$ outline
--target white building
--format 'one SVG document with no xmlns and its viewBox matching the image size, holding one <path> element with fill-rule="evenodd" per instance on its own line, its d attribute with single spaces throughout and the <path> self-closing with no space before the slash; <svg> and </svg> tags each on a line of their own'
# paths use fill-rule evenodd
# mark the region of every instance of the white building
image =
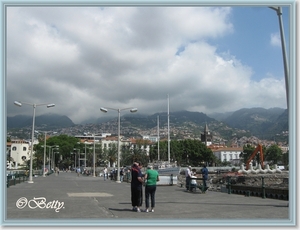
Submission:
<svg viewBox="0 0 300 230">
<path fill-rule="evenodd" d="M 117 148 L 118 142 L 118 137 L 107 137 L 101 140 L 102 148 L 103 149 L 110 149 L 114 144 Z"/>
<path fill-rule="evenodd" d="M 223 147 L 225 148 L 212 149 L 213 154 L 222 162 L 226 161 L 229 162 L 235 163 L 239 162 L 240 158 L 240 154 L 243 150 L 243 148 L 241 147 Z"/>
<path fill-rule="evenodd" d="M 159 138 L 159 136 L 155 136 L 145 135 L 147 136 L 143 136 L 142 139 L 144 140 L 148 140 L 152 142 L 158 142 Z"/>
<path fill-rule="evenodd" d="M 16 167 L 22 165 L 26 165 L 26 161 L 30 159 L 30 155 L 31 151 L 30 152 L 31 144 L 32 143 L 22 140 L 14 140 L 12 141 L 11 142 L 11 150 L 10 155 L 13 160 L 13 163 Z"/>
</svg>

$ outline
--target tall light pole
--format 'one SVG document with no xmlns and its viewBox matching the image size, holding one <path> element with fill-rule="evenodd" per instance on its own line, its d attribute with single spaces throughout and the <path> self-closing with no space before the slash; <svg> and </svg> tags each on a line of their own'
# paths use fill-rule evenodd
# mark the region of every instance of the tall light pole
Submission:
<svg viewBox="0 0 300 230">
<path fill-rule="evenodd" d="M 84 142 L 85 146 L 85 154 L 84 152 L 85 156 L 84 161 L 84 165 L 86 168 L 86 141 Z"/>
<path fill-rule="evenodd" d="M 93 142 L 93 177 L 96 177 L 95 173 L 96 169 L 95 163 L 96 164 L 95 149 L 95 136 L 100 134 L 93 134 L 94 141 Z"/>
<path fill-rule="evenodd" d="M 79 150 L 78 153 L 78 166 L 80 169 L 80 158 L 81 152 L 80 154 L 80 149 L 77 150 Z"/>
<path fill-rule="evenodd" d="M 45 134 L 44 137 L 44 153 L 43 168 L 43 177 L 47 177 L 45 175 L 45 168 L 46 154 L 46 146 L 47 148 L 46 143 L 46 131 L 43 133 Z"/>
<path fill-rule="evenodd" d="M 43 177 L 47 177 L 45 175 L 45 168 L 46 154 L 46 132 L 45 130 L 44 143 L 44 153 L 43 168 Z"/>
<path fill-rule="evenodd" d="M 45 169 L 46 165 L 45 167 L 46 161 L 46 147 L 50 147 L 48 148 L 52 149 L 50 148 L 54 146 L 47 146 L 46 143 L 47 131 L 44 131 L 44 145 L 41 147 L 44 147 L 44 153 L 43 168 L 44 172 L 43 173 L 43 177 L 47 176 L 45 174 Z M 41 131 L 36 131 L 34 132 L 38 133 Z M 49 153 L 49 160 L 50 158 L 50 151 Z M 57 132 L 53 132 L 51 133 L 55 133 Z M 49 130 L 48 132 L 50 132 Z M 57 145 L 56 147 L 58 147 Z"/>
<path fill-rule="evenodd" d="M 54 104 L 33 104 L 25 102 L 15 101 L 14 100 L 14 104 L 17 106 L 21 107 L 23 105 L 21 104 L 31 105 L 33 108 L 33 118 L 32 129 L 31 144 L 30 161 L 30 167 L 29 178 L 28 183 L 34 183 L 32 179 L 32 175 L 33 159 L 33 150 L 34 134 L 35 116 L 35 110 L 37 106 L 47 105 L 47 108 L 53 107 L 56 105 Z"/>
<path fill-rule="evenodd" d="M 52 161 L 53 159 L 52 166 L 55 171 L 55 154 L 60 152 L 53 152 L 53 150 L 59 150 L 59 148 L 55 146 L 56 147 L 52 148 Z"/>
<path fill-rule="evenodd" d="M 289 75 L 287 59 L 286 53 L 285 42 L 284 32 L 282 18 L 282 8 L 280 7 L 268 7 L 271 9 L 275 10 L 277 13 L 279 21 L 280 32 L 281 38 L 281 45 L 282 49 L 283 61 L 285 77 L 286 92 L 287 106 L 287 110 L 288 108 L 289 96 L 287 95 L 289 95 L 288 91 L 289 93 L 288 87 L 289 89 Z"/>
<path fill-rule="evenodd" d="M 76 167 L 76 155 L 78 152 L 78 166 L 80 169 L 80 149 L 76 148 L 72 149 L 75 150 L 76 150 L 75 157 L 75 169 Z"/>
<path fill-rule="evenodd" d="M 48 156 L 49 162 L 49 173 L 50 171 L 50 167 L 51 169 L 50 164 L 50 155 L 52 146 L 48 146 L 44 144 L 45 145 L 41 147 L 44 147 L 45 149 L 45 147 L 49 148 L 48 154 L 49 158 Z M 44 148 L 44 152 L 45 152 L 45 150 Z M 44 167 L 45 169 L 45 164 Z M 46 143 L 46 142 L 45 141 L 45 143 Z"/>
<path fill-rule="evenodd" d="M 46 165 L 45 167 L 46 157 L 46 147 L 49 147 L 51 149 L 52 146 L 47 146 L 46 143 L 46 139 L 47 131 L 44 131 L 44 147 L 43 145 L 44 149 L 44 158 L 43 165 L 43 169 L 44 173 L 43 171 L 43 177 L 47 176 L 45 174 L 45 169 Z M 50 151 L 49 153 L 49 160 L 50 158 Z M 56 147 L 58 147 L 57 145 Z"/>
<path fill-rule="evenodd" d="M 51 158 L 50 154 L 51 152 L 51 148 L 55 147 L 56 148 L 58 149 L 60 147 L 57 145 L 53 145 L 55 146 L 45 146 L 49 148 L 49 173 L 51 169 Z"/>
<path fill-rule="evenodd" d="M 108 109 L 117 111 L 118 113 L 118 142 L 117 159 L 117 178 L 116 182 L 119 183 L 121 183 L 120 178 L 120 112 L 124 110 L 130 110 L 131 113 L 137 112 L 137 108 L 127 108 L 119 109 L 109 108 L 105 108 L 101 107 L 100 110 L 101 111 L 105 113 L 109 112 L 108 111 Z"/>
<path fill-rule="evenodd" d="M 95 133 L 94 136 L 93 149 L 93 177 L 95 177 Z"/>
<path fill-rule="evenodd" d="M 74 167 L 76 170 L 76 154 L 78 153 L 74 152 L 76 150 L 77 151 L 76 147 L 75 149 L 74 147 L 73 151 L 74 157 L 75 155 L 74 162 Z"/>
</svg>

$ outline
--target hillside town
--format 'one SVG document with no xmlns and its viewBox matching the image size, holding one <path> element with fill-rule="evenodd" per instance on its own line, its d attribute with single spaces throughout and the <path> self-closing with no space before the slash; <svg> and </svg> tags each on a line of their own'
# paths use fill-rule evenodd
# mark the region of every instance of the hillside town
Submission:
<svg viewBox="0 0 300 230">
<path fill-rule="evenodd" d="M 213 154 L 221 161 L 228 161 L 235 165 L 240 164 L 240 154 L 243 150 L 243 145 L 250 144 L 254 146 L 260 144 L 267 147 L 276 144 L 280 147 L 283 153 L 288 152 L 288 145 L 285 143 L 277 142 L 274 140 L 261 140 L 254 136 L 248 137 L 243 137 L 239 138 L 235 137 L 230 140 L 225 140 L 218 136 L 215 136 L 209 129 L 208 125 L 206 124 L 199 137 L 191 133 L 186 129 L 181 129 L 172 125 L 168 131 L 168 127 L 163 127 L 159 128 L 159 133 L 157 128 L 146 130 L 138 130 L 131 127 L 122 127 L 120 138 L 120 145 L 135 146 L 138 140 L 143 140 L 146 144 L 144 148 L 147 154 L 149 153 L 150 146 L 155 144 L 158 140 L 163 141 L 168 141 L 168 134 L 170 134 L 170 140 L 174 139 L 179 135 L 184 137 L 184 139 L 194 139 L 199 140 L 212 150 Z M 76 137 L 80 142 L 90 146 L 94 144 L 101 144 L 102 148 L 110 146 L 118 143 L 117 126 L 117 122 L 109 122 L 101 126 L 92 124 L 86 125 L 77 125 L 73 127 L 63 128 L 53 131 L 46 131 L 46 139 L 52 136 L 65 134 L 64 135 Z M 15 168 L 19 165 L 24 165 L 24 162 L 30 158 L 31 139 L 21 139 L 16 136 L 11 136 L 8 131 L 9 141 L 7 144 L 7 151 L 6 153 L 8 157 L 7 166 L 9 168 Z M 44 135 L 44 131 L 36 131 L 34 135 L 34 145 L 38 143 L 38 135 Z M 28 133 L 29 138 L 31 130 L 29 126 L 27 131 L 25 128 L 20 131 Z M 43 128 L 41 127 L 36 127 L 36 130 Z"/>
</svg>

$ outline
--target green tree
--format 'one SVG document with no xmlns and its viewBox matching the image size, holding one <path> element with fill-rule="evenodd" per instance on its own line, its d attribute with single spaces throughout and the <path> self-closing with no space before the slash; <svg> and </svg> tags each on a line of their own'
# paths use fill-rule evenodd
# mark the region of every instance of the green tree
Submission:
<svg viewBox="0 0 300 230">
<path fill-rule="evenodd" d="M 101 152 L 102 152 L 101 159 L 104 161 L 102 162 L 106 162 L 104 163 L 108 166 L 109 159 L 108 156 L 108 149 L 105 147 L 104 147 Z"/>
<path fill-rule="evenodd" d="M 151 145 L 150 147 L 149 154 L 149 158 L 150 162 L 153 162 L 158 160 L 158 146 L 157 144 L 155 145 Z"/>
<path fill-rule="evenodd" d="M 131 165 L 134 162 L 141 162 L 143 166 L 147 166 L 149 161 L 149 156 L 147 156 L 146 148 L 146 142 L 141 141 L 137 141 L 136 145 L 133 146 L 133 148 L 130 148 L 130 153 L 129 157 L 126 158 L 129 159 L 131 158 Z"/>
<path fill-rule="evenodd" d="M 96 166 L 102 166 L 106 165 L 105 161 L 106 159 L 105 154 L 104 156 L 103 151 L 102 144 L 98 143 L 100 144 L 96 144 L 96 151 L 95 149 L 96 153 L 95 151 L 96 155 Z"/>
<path fill-rule="evenodd" d="M 243 146 L 243 152 L 241 152 L 240 157 L 240 159 L 242 159 L 245 165 L 247 161 L 250 157 L 254 151 L 255 149 L 255 147 L 249 144 L 247 144 Z"/>
<path fill-rule="evenodd" d="M 280 162 L 281 161 L 282 161 L 283 154 L 281 148 L 278 147 L 280 146 L 273 144 L 275 145 L 272 145 L 268 148 L 267 148 L 265 156 L 265 160 L 269 161 L 271 165 L 272 164 L 276 164 Z"/>
<path fill-rule="evenodd" d="M 168 142 L 166 141 L 160 141 L 159 152 L 160 160 L 163 161 L 167 161 L 168 159 Z M 158 147 L 156 142 L 154 149 L 156 149 L 157 151 Z M 156 156 L 158 157 L 158 152 L 156 152 L 157 154 Z M 152 155 L 153 155 L 153 153 L 149 154 Z M 157 158 L 156 159 L 157 161 Z"/>
<path fill-rule="evenodd" d="M 211 149 L 207 148 L 205 144 L 204 144 L 199 140 L 185 139 L 187 140 L 172 140 L 170 143 L 170 157 L 172 162 L 177 161 L 177 165 L 186 165 L 188 164 L 192 166 L 198 166 L 204 163 L 211 164 L 217 161 Z M 160 142 L 160 160 L 164 161 L 168 161 L 168 150 L 167 141 L 162 141 L 164 142 Z M 150 150 L 150 160 L 157 159 L 157 142 Z"/>
<path fill-rule="evenodd" d="M 132 165 L 135 161 L 141 162 L 144 165 L 142 166 L 147 166 L 149 161 L 150 161 L 150 155 L 152 154 L 147 155 L 147 153 L 146 149 L 149 143 L 149 141 L 145 140 L 137 140 L 136 144 L 131 147 L 127 146 L 123 146 L 122 150 L 121 161 L 121 165 L 126 166 Z M 150 150 L 154 148 L 150 146 Z"/>
<path fill-rule="evenodd" d="M 72 165 L 74 165 L 74 160 L 71 154 L 74 152 L 74 148 L 78 148 L 81 146 L 80 145 L 77 138 L 63 134 L 64 135 L 53 136 L 47 139 L 46 141 L 46 145 L 49 146 L 59 146 L 59 153 L 55 154 L 55 165 L 60 167 L 63 168 L 67 168 Z M 34 150 L 35 152 L 33 168 L 41 169 L 43 167 L 44 153 L 44 135 L 40 135 L 40 137 L 39 144 L 35 145 L 34 146 Z M 46 157 L 49 157 L 48 153 L 49 149 L 47 147 L 46 152 Z"/>
<path fill-rule="evenodd" d="M 285 166 L 288 166 L 289 164 L 289 151 L 285 152 L 287 153 L 283 153 L 282 161 Z"/>
<path fill-rule="evenodd" d="M 112 163 L 117 163 L 118 149 L 117 144 L 115 143 L 111 143 L 108 149 L 107 148 L 107 153 L 108 161 L 109 161 L 111 166 L 114 164 Z"/>
<path fill-rule="evenodd" d="M 125 147 L 123 147 L 121 152 L 121 156 L 120 165 L 123 166 L 128 166 L 132 165 L 133 161 L 133 157 L 131 152 L 129 148 Z"/>
<path fill-rule="evenodd" d="M 82 145 L 83 151 L 85 153 L 86 157 L 86 163 L 87 167 L 93 167 L 94 165 L 94 151 L 95 153 L 95 166 L 100 166 L 101 162 L 103 164 L 106 159 L 106 157 L 104 160 L 103 155 L 102 146 L 101 144 L 96 142 L 94 146 L 94 144 L 89 144 L 87 145 L 83 143 L 79 144 Z M 95 147 L 95 151 L 94 149 Z"/>
<path fill-rule="evenodd" d="M 170 142 L 170 162 L 175 162 L 176 160 L 177 164 L 182 161 L 182 145 L 181 141 L 173 140 L 171 141 Z"/>
</svg>

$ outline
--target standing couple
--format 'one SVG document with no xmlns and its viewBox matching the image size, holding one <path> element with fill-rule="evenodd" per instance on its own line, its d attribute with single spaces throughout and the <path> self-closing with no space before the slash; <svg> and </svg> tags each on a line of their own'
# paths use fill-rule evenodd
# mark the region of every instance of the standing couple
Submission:
<svg viewBox="0 0 300 230">
<path fill-rule="evenodd" d="M 132 210 L 134 211 L 141 212 L 141 208 L 143 201 L 143 183 L 145 183 L 145 199 L 146 207 L 145 212 L 149 212 L 149 197 L 151 197 L 151 212 L 154 212 L 155 202 L 156 182 L 159 181 L 159 176 L 157 171 L 152 169 L 152 165 L 148 167 L 146 172 L 144 176 L 141 171 L 142 166 L 140 162 L 135 162 L 132 166 L 131 173 L 132 177 L 131 182 L 131 194 Z"/>
</svg>

